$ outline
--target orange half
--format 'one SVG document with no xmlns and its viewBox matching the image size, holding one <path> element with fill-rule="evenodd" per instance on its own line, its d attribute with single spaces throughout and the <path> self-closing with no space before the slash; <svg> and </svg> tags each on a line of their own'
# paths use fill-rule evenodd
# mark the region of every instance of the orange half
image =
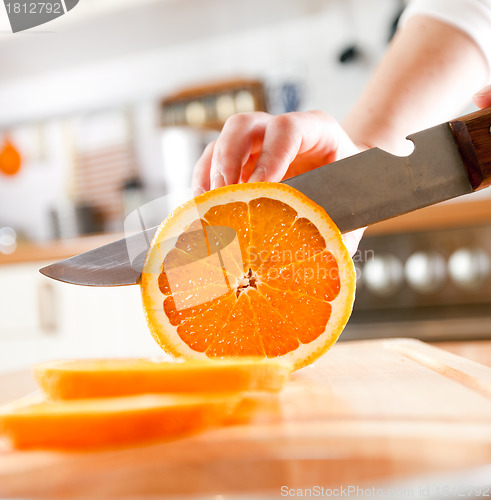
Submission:
<svg viewBox="0 0 491 500">
<path fill-rule="evenodd" d="M 143 269 L 141 281 L 142 300 L 151 333 L 164 350 L 173 355 L 187 359 L 214 359 L 246 356 L 261 359 L 284 359 L 297 369 L 312 362 L 328 350 L 338 338 L 350 317 L 355 293 L 355 273 L 353 263 L 339 230 L 323 209 L 295 189 L 280 183 L 253 183 L 228 186 L 205 193 L 179 207 L 161 224 L 150 246 Z"/>
</svg>

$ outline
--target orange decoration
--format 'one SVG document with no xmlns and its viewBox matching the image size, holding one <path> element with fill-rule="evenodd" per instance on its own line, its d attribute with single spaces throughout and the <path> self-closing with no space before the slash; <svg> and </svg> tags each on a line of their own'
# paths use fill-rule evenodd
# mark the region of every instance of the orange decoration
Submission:
<svg viewBox="0 0 491 500">
<path fill-rule="evenodd" d="M 20 169 L 21 165 L 21 158 L 20 154 L 9 139 L 6 139 L 3 148 L 0 152 L 0 172 L 6 175 L 12 176 L 17 174 Z"/>
</svg>

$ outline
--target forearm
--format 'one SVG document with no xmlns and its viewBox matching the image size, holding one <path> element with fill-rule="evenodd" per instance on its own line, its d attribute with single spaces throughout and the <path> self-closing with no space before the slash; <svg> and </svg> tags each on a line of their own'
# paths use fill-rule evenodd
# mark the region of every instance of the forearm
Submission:
<svg viewBox="0 0 491 500">
<path fill-rule="evenodd" d="M 488 69 L 484 56 L 474 41 L 458 29 L 429 17 L 415 16 L 396 34 L 385 56 L 374 73 L 367 87 L 343 123 L 345 129 L 354 141 L 369 147 L 377 146 L 394 153 L 404 153 L 406 143 L 405 138 L 409 134 L 455 117 L 471 102 L 472 95 L 485 84 Z"/>
</svg>

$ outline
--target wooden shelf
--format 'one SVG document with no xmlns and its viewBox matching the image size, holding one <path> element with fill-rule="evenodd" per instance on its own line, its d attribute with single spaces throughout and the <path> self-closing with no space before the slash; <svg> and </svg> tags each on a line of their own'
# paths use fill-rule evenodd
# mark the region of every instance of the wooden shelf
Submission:
<svg viewBox="0 0 491 500">
<path fill-rule="evenodd" d="M 264 83 L 260 80 L 245 78 L 235 78 L 222 80 L 191 86 L 165 98 L 161 102 L 161 126 L 189 126 L 207 129 L 221 130 L 227 118 L 238 112 L 249 111 L 267 111 Z M 238 95 L 244 91 L 248 97 L 245 109 L 237 109 L 235 101 Z M 187 114 L 187 108 L 194 105 L 199 107 L 199 118 L 196 123 Z M 227 106 L 232 108 L 219 111 L 219 99 L 225 97 L 233 101 Z"/>
</svg>

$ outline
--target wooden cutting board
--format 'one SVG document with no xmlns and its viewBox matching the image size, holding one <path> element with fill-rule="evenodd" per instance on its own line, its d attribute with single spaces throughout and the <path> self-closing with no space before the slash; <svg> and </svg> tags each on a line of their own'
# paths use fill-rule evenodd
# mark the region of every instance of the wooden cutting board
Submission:
<svg viewBox="0 0 491 500">
<path fill-rule="evenodd" d="M 278 395 L 252 396 L 246 400 L 230 425 L 174 441 L 116 450 L 79 453 L 0 451 L 0 497 L 19 498 L 141 498 L 163 495 L 194 494 L 203 499 L 204 494 L 270 492 L 280 496 L 281 487 L 297 488 L 353 484 L 374 486 L 382 481 L 420 473 L 468 467 L 491 462 L 491 369 L 415 340 L 396 339 L 339 343 L 318 362 L 295 373 L 287 387 Z"/>
</svg>

